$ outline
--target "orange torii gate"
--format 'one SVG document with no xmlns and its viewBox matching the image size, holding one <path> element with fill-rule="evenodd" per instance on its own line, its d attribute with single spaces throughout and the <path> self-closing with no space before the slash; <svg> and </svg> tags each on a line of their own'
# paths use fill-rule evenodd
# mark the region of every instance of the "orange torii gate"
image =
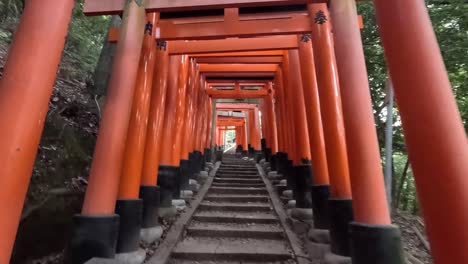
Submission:
<svg viewBox="0 0 468 264">
<path fill-rule="evenodd" d="M 185 124 L 186 108 L 168 108 L 194 100 L 194 96 L 185 96 L 192 87 L 187 87 L 186 82 L 197 70 L 191 70 L 196 60 L 186 55 L 173 56 L 164 63 L 165 52 L 157 52 L 155 86 L 176 87 L 175 91 L 168 89 L 166 107 L 161 106 L 160 92 L 156 92 L 148 107 L 144 100 L 137 100 L 143 105 L 141 109 L 133 106 L 135 89 L 144 95 L 148 88 L 140 81 L 149 76 L 138 70 L 142 64 L 149 66 L 153 63 L 147 55 L 153 50 L 146 35 L 150 33 L 159 40 L 205 39 L 313 33 L 312 46 L 304 44 L 283 54 L 282 68 L 272 72 L 244 72 L 242 76 L 273 77 L 279 101 L 277 110 L 280 160 L 290 153 L 295 166 L 301 166 L 301 159 L 311 159 L 310 151 L 319 149 L 320 163 L 327 159 L 331 198 L 324 210 L 329 210 L 332 252 L 344 256 L 352 254 L 352 263 L 403 263 L 398 229 L 391 224 L 387 206 L 361 40 L 355 2 L 351 0 L 328 0 L 332 20 L 328 19 L 327 6 L 318 1 L 274 0 L 243 1 L 239 0 L 166 1 L 152 0 L 86 0 L 86 11 L 90 14 L 123 14 L 123 25 L 116 51 L 106 104 L 104 108 L 82 213 L 74 218 L 75 230 L 71 245 L 71 254 L 75 263 L 83 263 L 92 257 L 114 257 L 119 227 L 119 216 L 115 214 L 116 198 L 130 197 L 132 208 L 138 208 L 135 197 L 136 179 L 129 180 L 129 185 L 119 188 L 120 183 L 128 181 L 121 168 L 131 168 L 136 164 L 124 160 L 131 142 L 141 134 L 128 130 L 141 128 L 131 115 L 135 111 L 149 111 L 151 127 L 162 121 L 162 134 L 160 160 L 167 168 L 158 179 L 168 180 L 184 157 L 180 149 L 188 130 L 196 135 L 191 143 L 194 153 L 208 147 L 210 122 L 211 100 L 205 93 L 200 93 L 194 115 L 188 115 L 202 128 L 197 130 Z M 464 247 L 468 242 L 468 232 L 464 227 L 468 219 L 467 172 L 468 144 L 424 1 L 374 0 L 377 18 L 401 116 L 406 140 L 435 264 L 468 263 L 468 254 Z M 9 261 L 45 117 L 50 96 L 74 2 L 70 0 L 58 1 L 44 0 L 27 2 L 5 66 L 4 76 L 0 83 L 0 125 L 6 129 L 0 130 L 0 185 L 2 189 L 0 228 L 0 263 Z M 285 17 L 256 17 L 244 21 L 237 8 L 243 6 L 307 3 L 309 8 L 305 14 L 289 14 Z M 157 12 L 207 9 L 226 8 L 222 21 L 214 21 L 208 25 L 203 20 L 184 23 L 158 20 Z M 316 94 L 312 69 L 305 67 L 303 61 L 311 63 L 311 46 L 314 57 L 324 139 L 313 136 L 305 147 L 300 142 L 309 140 L 309 131 L 320 129 L 306 122 L 312 116 L 318 117 L 318 108 L 307 113 L 301 94 L 307 95 L 312 103 Z M 314 186 L 322 186 L 322 201 L 328 199 L 325 171 L 322 164 L 320 181 L 314 181 Z M 216 72 L 200 77 L 199 89 L 206 88 L 205 76 L 239 76 L 239 72 Z M 154 21 L 154 31 L 144 32 L 146 20 Z M 160 64 L 177 74 L 163 75 Z M 150 139 L 161 132 L 147 131 Z M 173 183 L 169 180 L 166 191 L 172 191 Z M 330 20 L 333 24 L 334 35 L 330 34 Z M 142 151 L 139 145 L 130 151 Z M 159 48 L 164 49 L 163 41 L 159 41 Z M 311 41 L 305 35 L 300 41 Z M 145 153 L 151 149 L 146 143 Z M 87 251 L 91 245 L 96 251 Z M 206 58 L 220 57 L 209 54 Z M 163 113 L 155 109 L 165 109 Z"/>
</svg>

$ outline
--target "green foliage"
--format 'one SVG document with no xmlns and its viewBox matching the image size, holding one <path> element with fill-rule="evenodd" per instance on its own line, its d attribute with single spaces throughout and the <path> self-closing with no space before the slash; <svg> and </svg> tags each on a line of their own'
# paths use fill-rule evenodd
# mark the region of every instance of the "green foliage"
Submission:
<svg viewBox="0 0 468 264">
<path fill-rule="evenodd" d="M 468 128 L 468 21 L 468 4 L 466 0 L 449 0 L 445 1 L 434 0 L 426 2 L 434 28 L 442 53 L 461 115 L 466 131 Z M 364 27 L 362 35 L 372 97 L 377 131 L 382 153 L 384 153 L 384 133 L 386 117 L 385 84 L 388 77 L 383 50 L 381 44 L 372 1 L 358 3 L 358 12 L 364 16 Z M 399 209 L 406 210 L 416 213 L 419 209 L 413 175 L 410 168 L 405 178 L 405 168 L 407 157 L 402 128 L 398 110 L 394 110 L 394 178 L 394 204 L 399 205 Z M 401 197 L 395 197 L 400 191 Z"/>
<path fill-rule="evenodd" d="M 70 78 L 79 78 L 84 79 L 90 77 L 94 71 L 102 48 L 102 44 L 106 35 L 109 21 L 109 17 L 102 16 L 94 17 L 86 17 L 83 13 L 83 0 L 76 1 L 76 3 L 73 12 L 73 17 L 69 27 L 69 31 L 64 52 L 63 64 L 68 66 L 64 70 L 62 66 L 62 71 L 67 71 L 63 73 Z"/>
<path fill-rule="evenodd" d="M 94 72 L 101 50 L 108 26 L 109 21 L 109 17 L 105 16 L 91 17 L 84 16 L 83 11 L 83 0 L 76 0 L 75 4 L 64 51 L 60 73 L 61 77 L 71 79 L 85 80 Z M 24 0 L 6 0 L 0 1 L 0 42 L 9 42 L 18 22 L 24 6 Z"/>
</svg>

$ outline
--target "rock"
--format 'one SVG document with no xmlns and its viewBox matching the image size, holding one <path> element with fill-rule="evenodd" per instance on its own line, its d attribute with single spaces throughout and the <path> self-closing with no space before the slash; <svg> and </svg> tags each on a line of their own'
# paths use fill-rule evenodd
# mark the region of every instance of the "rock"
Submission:
<svg viewBox="0 0 468 264">
<path fill-rule="evenodd" d="M 284 179 L 280 181 L 279 184 L 279 185 L 286 186 L 287 186 L 287 181 L 288 180 Z"/>
<path fill-rule="evenodd" d="M 189 190 L 181 190 L 180 195 L 181 199 L 187 200 L 191 200 L 193 197 L 193 191 Z"/>
<path fill-rule="evenodd" d="M 150 228 L 145 228 L 140 230 L 140 239 L 144 242 L 148 244 L 150 244 L 156 241 L 159 241 L 162 236 L 163 232 L 163 228 L 161 226 L 158 226 Z"/>
<path fill-rule="evenodd" d="M 186 207 L 186 201 L 182 199 L 178 199 L 176 200 L 172 200 L 172 204 L 176 209 L 180 211 L 180 210 L 184 210 Z"/>
<path fill-rule="evenodd" d="M 189 185 L 193 185 L 198 184 L 198 181 L 193 179 L 190 179 L 189 181 Z"/>
<path fill-rule="evenodd" d="M 330 237 L 329 230 L 323 229 L 315 229 L 313 228 L 309 230 L 308 236 L 309 240 L 316 243 L 329 244 L 330 242 Z"/>
<path fill-rule="evenodd" d="M 287 190 L 283 191 L 282 195 L 287 198 L 289 199 L 293 199 L 293 194 L 292 190 Z"/>
<path fill-rule="evenodd" d="M 330 252 L 329 252 L 325 254 L 322 264 L 352 264 L 351 258 L 334 254 Z"/>
<path fill-rule="evenodd" d="M 326 254 L 330 252 L 330 245 L 328 244 L 315 243 L 310 241 L 308 241 L 305 245 L 307 252 L 308 252 L 311 259 L 322 259 L 324 258 Z"/>
<path fill-rule="evenodd" d="M 278 172 L 276 171 L 270 171 L 267 176 L 269 179 L 274 178 L 282 178 L 283 176 L 282 174 L 278 174 Z"/>
<path fill-rule="evenodd" d="M 172 218 L 177 215 L 177 211 L 176 207 L 172 206 L 170 207 L 163 207 L 159 208 L 158 212 L 159 216 L 160 217 L 165 219 Z"/>
<path fill-rule="evenodd" d="M 313 220 L 313 212 L 311 208 L 293 208 L 291 212 L 291 217 L 296 218 L 294 219 L 305 221 L 309 221 Z M 294 202 L 295 204 L 295 201 Z"/>
<path fill-rule="evenodd" d="M 288 201 L 287 207 L 288 209 L 292 209 L 296 207 L 296 202 L 295 200 L 292 200 Z"/>
<path fill-rule="evenodd" d="M 115 259 L 95 258 L 94 258 L 90 260 L 84 263 L 87 264 L 123 264 L 125 263 Z"/>
<path fill-rule="evenodd" d="M 146 251 L 143 249 L 137 249 L 139 250 L 133 252 L 123 253 L 116 254 L 115 259 L 120 262 L 118 263 L 133 264 L 139 264 L 143 263 L 146 257 Z"/>
</svg>

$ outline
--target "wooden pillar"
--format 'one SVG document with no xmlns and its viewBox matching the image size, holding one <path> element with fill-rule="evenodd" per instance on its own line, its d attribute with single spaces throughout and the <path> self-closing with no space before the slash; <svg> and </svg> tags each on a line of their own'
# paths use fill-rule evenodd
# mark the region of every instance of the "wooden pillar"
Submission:
<svg viewBox="0 0 468 264">
<path fill-rule="evenodd" d="M 53 0 L 46 0 L 42 1 L 26 1 L 25 8 L 13 40 L 0 84 L 0 125 L 5 129 L 0 130 L 0 148 L 2 152 L 0 156 L 0 181 L 2 188 L 0 203 L 1 203 L 0 231 L 0 263 L 9 263 L 25 198 L 27 191 L 40 138 L 43 128 L 54 83 L 64 44 L 69 22 L 71 17 L 74 1 L 68 0 L 57 2 Z"/>
<path fill-rule="evenodd" d="M 70 249 L 70 256 L 74 263 L 82 263 L 93 257 L 112 258 L 115 252 L 115 244 L 109 236 L 117 238 L 119 223 L 119 216 L 114 214 L 115 210 L 120 178 L 131 111 L 144 33 L 146 21 L 144 5 L 144 0 L 142 6 L 133 1 L 126 4 L 116 52 L 114 59 L 111 78 L 109 82 L 108 94 L 102 114 L 102 118 L 88 181 L 88 185 L 84 201 L 81 215 L 74 218 L 74 229 Z M 98 249 L 92 252 L 88 250 L 91 246 Z"/>
<path fill-rule="evenodd" d="M 346 133 L 351 183 L 353 195 L 353 204 L 354 220 L 349 227 L 353 263 L 405 263 L 401 247 L 400 234 L 398 228 L 391 226 L 391 221 L 387 203 L 378 142 L 374 119 L 365 61 L 358 21 L 355 0 L 331 0 L 330 5 L 330 12 L 332 17 L 335 40 L 335 47 L 337 66 L 341 87 L 343 110 Z M 382 251 L 383 246 L 386 250 Z"/>
<path fill-rule="evenodd" d="M 418 196 L 424 218 L 431 247 L 431 253 L 436 264 L 451 263 L 468 263 L 468 252 L 465 246 L 468 242 L 468 233 L 466 226 L 468 219 L 468 178 L 468 147 L 466 135 L 449 80 L 424 1 L 404 1 L 396 0 L 388 3 L 384 1 L 374 1 L 380 31 L 400 113 L 411 164 L 414 174 Z M 400 14 L 397 16 L 390 16 L 390 14 Z"/>
</svg>

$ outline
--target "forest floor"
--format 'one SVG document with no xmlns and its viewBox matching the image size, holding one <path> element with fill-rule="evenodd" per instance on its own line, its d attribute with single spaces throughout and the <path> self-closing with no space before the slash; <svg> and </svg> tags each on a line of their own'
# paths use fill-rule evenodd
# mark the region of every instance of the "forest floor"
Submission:
<svg viewBox="0 0 468 264">
<path fill-rule="evenodd" d="M 12 263 L 17 264 L 38 264 L 61 263 L 63 248 L 68 238 L 71 215 L 79 212 L 84 192 L 87 182 L 87 177 L 99 123 L 99 109 L 97 101 L 89 92 L 86 82 L 78 80 L 69 80 L 60 69 L 49 105 L 49 111 L 34 168 L 31 182 L 24 208 Z M 430 252 L 423 245 L 427 239 L 424 233 L 424 225 L 420 217 L 406 213 L 398 212 L 393 215 L 393 222 L 401 228 L 405 251 L 417 260 L 409 260 L 414 264 L 432 264 Z M 1 79 L 9 43 L 2 36 L 3 32 L 0 27 L 0 79 Z M 68 68 L 72 66 L 61 64 L 60 68 Z"/>
</svg>

